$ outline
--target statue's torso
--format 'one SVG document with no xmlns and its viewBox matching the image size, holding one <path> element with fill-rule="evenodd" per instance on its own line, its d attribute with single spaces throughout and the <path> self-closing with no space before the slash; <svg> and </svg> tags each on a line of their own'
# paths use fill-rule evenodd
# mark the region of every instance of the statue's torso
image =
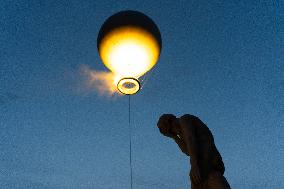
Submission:
<svg viewBox="0 0 284 189">
<path fill-rule="evenodd" d="M 198 147 L 198 163 L 201 170 L 203 176 L 206 177 L 210 172 L 215 171 L 221 172 L 223 175 L 225 167 L 223 163 L 222 158 L 215 145 L 213 136 L 211 132 L 207 126 L 197 118 L 197 120 L 194 120 L 193 125 L 195 128 L 195 134 L 197 142 Z"/>
</svg>

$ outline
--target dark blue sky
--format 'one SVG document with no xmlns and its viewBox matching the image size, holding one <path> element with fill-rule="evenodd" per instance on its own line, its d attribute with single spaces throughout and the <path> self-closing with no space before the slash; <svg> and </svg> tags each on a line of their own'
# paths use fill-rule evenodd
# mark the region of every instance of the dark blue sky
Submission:
<svg viewBox="0 0 284 189">
<path fill-rule="evenodd" d="M 107 70 L 100 61 L 96 47 L 96 40 L 99 29 L 106 18 L 119 11 L 129 9 L 141 11 L 151 17 L 159 27 L 163 38 L 163 47 L 160 59 L 156 67 L 147 76 L 148 80 L 143 89 L 130 100 L 132 108 L 134 189 L 173 189 L 189 187 L 188 178 L 189 165 L 187 157 L 182 155 L 174 142 L 161 136 L 156 128 L 157 119 L 163 113 L 173 113 L 179 116 L 186 113 L 197 115 L 208 125 L 215 137 L 216 144 L 223 157 L 226 168 L 226 176 L 232 187 L 244 189 L 263 188 L 275 189 L 284 188 L 284 78 L 284 1 L 248 1 L 242 0 L 204 1 L 154 1 L 150 0 L 132 1 L 69 1 L 2 1 L 0 3 L 0 189 L 96 189 L 129 188 L 128 97 L 109 98 L 100 96 L 94 91 L 81 91 L 82 77 L 78 72 L 82 65 L 87 65 L 96 70 Z"/>
</svg>

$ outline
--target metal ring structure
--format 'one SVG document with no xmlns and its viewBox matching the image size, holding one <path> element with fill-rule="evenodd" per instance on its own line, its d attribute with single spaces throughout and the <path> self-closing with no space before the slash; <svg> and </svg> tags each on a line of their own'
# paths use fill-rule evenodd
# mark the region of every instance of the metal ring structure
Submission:
<svg viewBox="0 0 284 189">
<path fill-rule="evenodd" d="M 129 78 L 124 78 L 120 79 L 120 80 L 117 85 L 117 89 L 118 89 L 120 93 L 127 95 L 132 95 L 137 93 L 140 89 L 141 88 L 139 80 L 135 78 L 127 77 Z"/>
</svg>

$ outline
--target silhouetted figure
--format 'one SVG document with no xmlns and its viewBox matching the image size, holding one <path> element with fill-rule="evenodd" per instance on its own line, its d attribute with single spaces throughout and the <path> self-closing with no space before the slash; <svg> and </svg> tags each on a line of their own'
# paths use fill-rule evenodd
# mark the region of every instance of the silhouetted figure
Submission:
<svg viewBox="0 0 284 189">
<path fill-rule="evenodd" d="M 207 126 L 197 117 L 192 115 L 186 114 L 179 118 L 177 118 L 171 114 L 163 114 L 159 119 L 157 125 L 159 129 L 162 134 L 175 140 L 178 145 L 183 153 L 190 157 L 191 170 L 190 171 L 191 189 L 231 189 L 226 179 L 223 175 L 225 170 L 224 164 L 222 158 L 215 145 L 213 136 L 211 132 Z"/>
</svg>

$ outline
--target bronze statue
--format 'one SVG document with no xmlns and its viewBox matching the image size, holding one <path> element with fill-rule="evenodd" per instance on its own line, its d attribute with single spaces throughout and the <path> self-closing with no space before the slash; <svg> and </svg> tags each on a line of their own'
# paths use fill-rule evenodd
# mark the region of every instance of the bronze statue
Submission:
<svg viewBox="0 0 284 189">
<path fill-rule="evenodd" d="M 162 134 L 175 140 L 182 152 L 191 157 L 190 158 L 191 169 L 189 174 L 191 182 L 191 189 L 230 189 L 230 186 L 226 179 L 223 175 L 225 170 L 224 164 L 222 158 L 215 145 L 213 136 L 211 132 L 207 126 L 197 117 L 192 115 L 186 114 L 179 118 L 171 114 L 163 114 L 159 119 L 157 125 L 159 129 Z"/>
</svg>

